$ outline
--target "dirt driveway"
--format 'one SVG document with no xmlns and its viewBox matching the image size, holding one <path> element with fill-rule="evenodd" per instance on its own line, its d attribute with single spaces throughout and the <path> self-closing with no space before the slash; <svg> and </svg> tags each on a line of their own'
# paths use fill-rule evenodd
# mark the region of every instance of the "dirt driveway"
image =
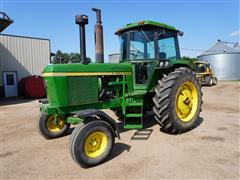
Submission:
<svg viewBox="0 0 240 180">
<path fill-rule="evenodd" d="M 46 140 L 39 135 L 36 129 L 36 121 L 39 112 L 37 101 L 26 101 L 21 100 L 13 101 L 2 101 L 0 110 L 1 150 L 0 156 L 1 160 L 1 179 L 98 179 L 203 179 L 239 179 L 239 168 L 240 161 L 239 138 L 240 110 L 239 106 L 240 100 L 240 82 L 220 82 L 216 87 L 203 87 L 204 97 L 204 103 L 201 118 L 202 123 L 195 129 L 187 133 L 180 135 L 169 135 L 162 132 L 157 124 L 153 123 L 151 113 L 146 119 L 146 126 L 148 131 L 144 132 L 151 134 L 147 140 L 131 140 L 136 130 L 125 131 L 121 133 L 121 140 L 117 140 L 111 156 L 108 161 L 101 165 L 88 169 L 83 169 L 76 165 L 69 155 L 68 148 L 68 144 L 69 136 L 53 140 Z"/>
</svg>

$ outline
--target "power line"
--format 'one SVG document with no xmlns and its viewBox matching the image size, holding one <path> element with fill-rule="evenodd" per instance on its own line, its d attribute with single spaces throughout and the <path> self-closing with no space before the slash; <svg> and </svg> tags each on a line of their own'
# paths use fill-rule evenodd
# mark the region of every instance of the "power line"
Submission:
<svg viewBox="0 0 240 180">
<path fill-rule="evenodd" d="M 202 52 L 206 50 L 197 49 L 183 48 L 179 48 L 183 50 L 193 51 Z"/>
</svg>

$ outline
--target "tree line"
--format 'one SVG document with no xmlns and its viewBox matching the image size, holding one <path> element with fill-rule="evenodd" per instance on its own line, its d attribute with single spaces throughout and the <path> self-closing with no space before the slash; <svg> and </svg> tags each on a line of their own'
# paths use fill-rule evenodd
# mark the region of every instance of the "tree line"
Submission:
<svg viewBox="0 0 240 180">
<path fill-rule="evenodd" d="M 75 53 L 71 52 L 71 53 L 62 52 L 61 50 L 56 50 L 58 51 L 54 54 L 53 55 L 52 61 L 51 59 L 52 64 L 59 64 L 74 63 L 80 63 L 82 62 L 81 57 L 79 53 Z M 87 57 L 87 59 L 90 63 L 91 62 L 91 58 Z"/>
</svg>

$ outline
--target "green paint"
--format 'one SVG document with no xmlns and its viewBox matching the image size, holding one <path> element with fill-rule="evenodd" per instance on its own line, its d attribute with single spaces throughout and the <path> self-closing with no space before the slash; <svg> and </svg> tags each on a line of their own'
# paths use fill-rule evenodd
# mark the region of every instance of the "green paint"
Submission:
<svg viewBox="0 0 240 180">
<path fill-rule="evenodd" d="M 77 105 L 80 104 L 87 104 L 94 103 L 98 101 L 98 78 L 96 77 L 68 77 L 68 105 L 71 106 Z"/>
<path fill-rule="evenodd" d="M 175 27 L 162 23 L 149 20 L 144 20 L 146 21 L 140 21 L 133 23 L 128 24 L 122 28 L 116 31 L 115 34 L 117 34 L 121 33 L 130 29 L 137 28 L 144 26 L 154 26 L 159 28 L 163 28 L 175 31 L 177 31 L 177 29 Z"/>
<path fill-rule="evenodd" d="M 125 125 L 124 128 L 127 129 L 142 129 L 143 127 L 143 125 L 131 124 L 133 125 L 128 124 L 130 125 Z"/>
<path fill-rule="evenodd" d="M 44 79 L 47 85 L 47 95 L 49 102 L 48 104 L 40 104 L 40 112 L 47 114 L 52 114 L 58 116 L 64 117 L 67 123 L 74 124 L 82 122 L 82 119 L 70 116 L 73 111 L 88 109 L 109 109 L 116 110 L 123 115 L 120 116 L 124 119 L 124 128 L 129 129 L 141 129 L 143 126 L 143 109 L 152 109 L 152 95 L 158 80 L 162 78 L 164 74 L 171 72 L 174 68 L 186 66 L 193 69 L 193 63 L 183 59 L 182 60 L 170 59 L 170 67 L 162 68 L 158 68 L 159 60 L 155 59 L 140 59 L 135 61 L 127 61 L 116 64 L 100 64 L 94 63 L 86 65 L 80 64 L 54 64 L 46 66 L 43 71 Z M 146 20 L 143 24 L 136 23 L 130 24 L 121 29 L 119 32 L 127 31 L 133 28 L 143 28 L 143 26 L 148 25 L 153 26 L 160 29 L 163 28 L 174 31 L 178 31 L 174 27 L 160 23 Z M 147 81 L 142 84 L 136 83 L 136 71 L 135 69 L 137 64 L 142 64 L 145 63 L 151 63 Z M 103 91 L 110 92 L 107 96 L 106 92 L 100 100 L 99 96 Z"/>
<path fill-rule="evenodd" d="M 67 117 L 66 122 L 70 124 L 77 124 L 84 121 L 85 120 L 75 117 Z"/>
<path fill-rule="evenodd" d="M 43 69 L 43 73 L 49 73 L 56 72 L 54 73 L 61 72 L 131 72 L 131 66 L 129 63 L 113 64 L 101 64 L 93 63 L 86 65 L 80 64 L 74 63 L 76 64 L 53 64 L 46 66 L 44 70 Z"/>
</svg>

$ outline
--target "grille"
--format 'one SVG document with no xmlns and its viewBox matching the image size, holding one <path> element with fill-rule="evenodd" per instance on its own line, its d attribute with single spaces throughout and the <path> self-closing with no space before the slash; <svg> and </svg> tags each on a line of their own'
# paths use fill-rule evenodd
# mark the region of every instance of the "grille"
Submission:
<svg viewBox="0 0 240 180">
<path fill-rule="evenodd" d="M 69 104 L 70 106 L 75 105 L 80 105 L 85 104 L 94 103 L 98 101 L 98 81 L 97 77 L 68 77 L 68 96 Z"/>
</svg>

